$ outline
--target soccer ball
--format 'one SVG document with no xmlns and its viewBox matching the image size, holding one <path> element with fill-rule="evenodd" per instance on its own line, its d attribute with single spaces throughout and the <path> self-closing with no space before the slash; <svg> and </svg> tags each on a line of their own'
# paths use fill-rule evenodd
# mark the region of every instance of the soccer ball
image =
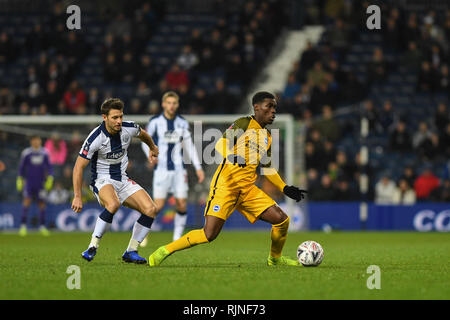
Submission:
<svg viewBox="0 0 450 320">
<path fill-rule="evenodd" d="M 322 246 L 318 243 L 314 241 L 305 241 L 298 246 L 297 252 L 297 256 L 300 263 L 304 266 L 319 266 L 322 261 L 324 256 L 324 252 Z"/>
</svg>

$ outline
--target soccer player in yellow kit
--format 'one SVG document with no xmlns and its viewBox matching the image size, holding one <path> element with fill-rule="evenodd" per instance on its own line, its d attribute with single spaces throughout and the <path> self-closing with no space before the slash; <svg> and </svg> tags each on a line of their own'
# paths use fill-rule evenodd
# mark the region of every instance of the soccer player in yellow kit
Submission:
<svg viewBox="0 0 450 320">
<path fill-rule="evenodd" d="M 205 224 L 203 228 L 191 231 L 179 239 L 159 248 L 151 254 L 148 261 L 150 266 L 159 266 L 162 261 L 175 252 L 201 244 L 213 241 L 218 235 L 227 219 L 235 209 L 245 216 L 249 222 L 253 223 L 259 219 L 272 224 L 270 253 L 267 261 L 268 265 L 299 265 L 298 261 L 282 256 L 281 253 L 286 240 L 289 223 L 289 218 L 271 198 L 254 184 L 257 178 L 256 169 L 261 163 L 262 172 L 268 180 L 287 196 L 298 201 L 304 198 L 306 191 L 293 186 L 288 186 L 283 181 L 276 170 L 271 167 L 271 137 L 270 132 L 264 127 L 274 121 L 277 103 L 274 95 L 268 92 L 257 92 L 252 99 L 252 104 L 254 108 L 254 115 L 238 119 L 230 127 L 216 145 L 216 149 L 224 158 L 215 173 L 211 183 L 209 198 L 205 210 Z"/>
</svg>

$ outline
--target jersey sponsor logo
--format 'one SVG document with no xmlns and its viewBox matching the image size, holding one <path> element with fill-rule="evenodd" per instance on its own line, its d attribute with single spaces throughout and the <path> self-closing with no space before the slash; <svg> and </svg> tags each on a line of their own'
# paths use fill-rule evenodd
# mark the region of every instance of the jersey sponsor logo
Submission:
<svg viewBox="0 0 450 320">
<path fill-rule="evenodd" d="M 213 208 L 214 213 L 215 212 L 218 212 L 220 210 L 220 206 L 219 205 L 215 205 Z"/>
<path fill-rule="evenodd" d="M 106 158 L 108 159 L 112 159 L 114 160 L 119 159 L 124 156 L 125 150 L 123 149 L 120 150 L 115 152 L 110 152 L 106 154 Z"/>
<path fill-rule="evenodd" d="M 164 133 L 164 141 L 167 143 L 175 143 L 179 142 L 181 137 L 180 136 L 177 132 L 173 130 L 169 130 Z"/>
<path fill-rule="evenodd" d="M 31 164 L 36 165 L 41 165 L 44 161 L 44 157 L 41 155 L 34 155 L 30 157 Z"/>
</svg>

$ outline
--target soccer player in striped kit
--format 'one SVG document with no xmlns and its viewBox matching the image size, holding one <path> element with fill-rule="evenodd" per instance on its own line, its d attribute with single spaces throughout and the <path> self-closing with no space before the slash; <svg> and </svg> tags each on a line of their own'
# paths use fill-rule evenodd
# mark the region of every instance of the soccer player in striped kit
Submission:
<svg viewBox="0 0 450 320">
<path fill-rule="evenodd" d="M 81 149 L 73 170 L 73 176 L 74 198 L 72 204 L 72 209 L 77 213 L 81 212 L 83 205 L 81 198 L 81 188 L 84 168 L 91 162 L 91 168 L 92 178 L 90 187 L 104 210 L 97 219 L 94 231 L 88 249 L 81 254 L 86 261 L 91 261 L 96 254 L 101 238 L 110 226 L 114 215 L 122 204 L 141 213 L 140 217 L 134 224 L 132 235 L 128 247 L 122 257 L 123 261 L 141 264 L 147 261 L 138 255 L 137 251 L 139 244 L 147 236 L 156 214 L 156 208 L 154 202 L 145 190 L 127 176 L 126 171 L 128 164 L 127 150 L 133 137 L 137 137 L 149 147 L 149 161 L 158 155 L 158 148 L 146 131 L 133 122 L 123 122 L 123 112 L 124 104 L 120 99 L 112 98 L 104 101 L 101 107 L 102 116 L 104 121 L 89 134 Z"/>
<path fill-rule="evenodd" d="M 188 122 L 182 117 L 176 114 L 179 104 L 179 96 L 174 91 L 167 91 L 162 98 L 162 104 L 163 112 L 160 114 L 151 118 L 146 129 L 158 146 L 160 153 L 154 170 L 153 183 L 153 196 L 158 212 L 164 207 L 168 193 L 172 193 L 176 201 L 176 214 L 174 220 L 174 227 L 173 240 L 179 239 L 182 235 L 186 224 L 187 216 L 187 206 L 188 186 L 187 173 L 183 159 L 183 151 L 186 152 L 196 171 L 198 182 L 202 183 L 204 179 L 204 172 L 201 167 L 199 159 L 194 145 L 192 140 Z M 143 142 L 142 147 L 147 156 L 149 148 Z M 145 241 L 140 245 L 145 246 Z"/>
</svg>

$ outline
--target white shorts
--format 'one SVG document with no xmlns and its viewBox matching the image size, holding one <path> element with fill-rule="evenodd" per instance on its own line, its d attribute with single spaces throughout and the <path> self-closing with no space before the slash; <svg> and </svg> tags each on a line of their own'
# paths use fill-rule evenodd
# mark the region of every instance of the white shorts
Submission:
<svg viewBox="0 0 450 320">
<path fill-rule="evenodd" d="M 176 199 L 187 199 L 188 193 L 188 186 L 187 171 L 185 170 L 172 171 L 162 170 L 155 170 L 153 177 L 153 199 L 165 199 L 168 193 L 172 193 Z"/>
<path fill-rule="evenodd" d="M 103 187 L 108 184 L 112 185 L 118 196 L 121 205 L 128 197 L 129 197 L 135 193 L 143 188 L 138 184 L 131 179 L 125 177 L 120 181 L 115 180 L 108 178 L 97 178 L 95 182 L 95 188 L 91 186 L 90 187 L 97 199 L 100 204 L 100 201 L 98 193 L 101 189 Z"/>
</svg>

